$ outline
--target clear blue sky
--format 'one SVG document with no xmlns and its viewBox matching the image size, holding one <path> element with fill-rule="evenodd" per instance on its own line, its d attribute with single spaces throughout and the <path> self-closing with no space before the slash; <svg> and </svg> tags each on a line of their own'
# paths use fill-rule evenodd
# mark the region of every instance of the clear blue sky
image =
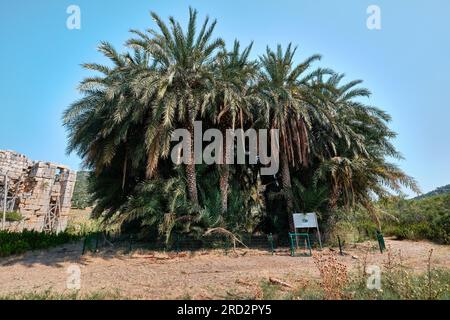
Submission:
<svg viewBox="0 0 450 320">
<path fill-rule="evenodd" d="M 65 155 L 66 135 L 61 125 L 61 113 L 77 97 L 76 84 L 87 74 L 79 65 L 85 62 L 103 62 L 103 58 L 95 50 L 100 40 L 107 40 L 121 49 L 130 28 L 143 29 L 154 25 L 148 14 L 151 9 L 163 17 L 171 15 L 185 22 L 189 5 L 198 9 L 201 17 L 207 14 L 218 19 L 216 34 L 222 36 L 229 44 L 237 37 L 245 44 L 254 40 L 254 55 L 262 53 L 266 45 L 286 44 L 291 41 L 299 45 L 298 60 L 313 53 L 320 53 L 324 57 L 321 64 L 347 74 L 349 78 L 363 79 L 373 94 L 369 102 L 389 112 L 393 118 L 392 127 L 399 135 L 394 143 L 406 159 L 398 163 L 409 174 L 415 177 L 425 192 L 450 182 L 450 36 L 450 0 L 339 0 L 270 0 L 215 0 L 88 0 L 16 0 L 12 1 L 0 0 L 0 149 L 13 149 L 37 160 L 46 160 L 66 164 L 78 170 L 80 162 L 76 155 Z M 366 9 L 371 3 L 381 7 L 382 29 L 377 32 L 366 28 Z M 81 30 L 66 29 L 67 7 L 73 3 L 81 8 Z"/>
</svg>

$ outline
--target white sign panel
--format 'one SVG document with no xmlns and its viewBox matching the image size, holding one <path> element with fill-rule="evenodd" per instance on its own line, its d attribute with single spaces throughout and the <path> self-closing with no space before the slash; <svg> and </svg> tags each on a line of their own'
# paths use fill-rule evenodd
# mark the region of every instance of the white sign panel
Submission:
<svg viewBox="0 0 450 320">
<path fill-rule="evenodd" d="M 294 225 L 296 229 L 299 228 L 318 228 L 318 226 L 317 217 L 315 213 L 296 213 L 294 214 L 293 215 Z"/>
</svg>

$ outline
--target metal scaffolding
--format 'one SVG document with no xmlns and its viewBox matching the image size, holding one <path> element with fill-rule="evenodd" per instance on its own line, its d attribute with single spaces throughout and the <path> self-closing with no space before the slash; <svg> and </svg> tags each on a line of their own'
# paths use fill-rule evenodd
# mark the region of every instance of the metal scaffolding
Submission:
<svg viewBox="0 0 450 320">
<path fill-rule="evenodd" d="M 15 182 L 9 178 L 8 173 L 0 173 L 0 207 L 2 210 L 2 230 L 5 230 L 6 224 L 6 214 L 9 212 L 15 212 L 18 198 L 18 193 L 23 177 L 21 177 Z"/>
<path fill-rule="evenodd" d="M 60 196 L 58 195 L 55 200 L 50 203 L 47 213 L 44 218 L 44 220 L 43 231 L 49 233 L 58 232 L 58 227 L 60 215 Z"/>
</svg>

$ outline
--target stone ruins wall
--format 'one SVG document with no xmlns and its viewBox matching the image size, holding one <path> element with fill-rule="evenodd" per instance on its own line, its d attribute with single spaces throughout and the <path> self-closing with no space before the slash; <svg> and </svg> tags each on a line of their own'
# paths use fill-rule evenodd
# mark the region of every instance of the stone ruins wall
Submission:
<svg viewBox="0 0 450 320">
<path fill-rule="evenodd" d="M 8 176 L 13 180 L 18 180 L 21 176 L 27 172 L 29 168 L 33 165 L 33 161 L 30 160 L 25 156 L 21 154 L 10 151 L 4 151 L 0 150 L 0 173 L 8 172 Z"/>
<path fill-rule="evenodd" d="M 51 205 L 59 202 L 60 208 L 60 215 L 58 222 L 57 231 L 65 230 L 67 224 L 68 216 L 71 206 L 71 201 L 76 179 L 76 172 L 71 170 L 67 167 L 48 162 L 38 161 L 31 161 L 26 157 L 13 151 L 6 151 L 0 150 L 0 174 L 7 174 L 9 194 L 11 198 L 15 196 L 14 204 L 15 210 L 21 213 L 23 218 L 20 228 L 25 229 L 42 231 L 45 219 Z M 0 177 L 0 186 L 4 185 L 3 177 Z M 11 228 L 19 223 L 9 223 Z"/>
</svg>

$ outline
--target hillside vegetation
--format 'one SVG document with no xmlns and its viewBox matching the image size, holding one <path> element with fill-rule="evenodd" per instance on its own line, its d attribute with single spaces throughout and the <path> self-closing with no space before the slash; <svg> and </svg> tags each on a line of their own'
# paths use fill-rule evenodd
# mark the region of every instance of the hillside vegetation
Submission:
<svg viewBox="0 0 450 320">
<path fill-rule="evenodd" d="M 409 239 L 413 240 L 426 239 L 441 243 L 450 244 L 450 193 L 437 195 L 417 200 L 393 199 L 380 203 L 381 210 L 384 211 L 384 218 L 386 226 L 385 233 L 397 236 L 400 239 Z"/>
<path fill-rule="evenodd" d="M 422 199 L 433 196 L 438 195 L 446 194 L 450 193 L 450 184 L 447 185 L 439 187 L 432 191 L 425 194 L 419 196 L 414 199 L 418 200 L 416 199 Z"/>
<path fill-rule="evenodd" d="M 77 174 L 77 180 L 74 189 L 72 200 L 72 208 L 77 209 L 84 209 L 92 205 L 92 196 L 89 184 L 90 184 L 91 172 L 85 171 L 78 171 Z"/>
</svg>

